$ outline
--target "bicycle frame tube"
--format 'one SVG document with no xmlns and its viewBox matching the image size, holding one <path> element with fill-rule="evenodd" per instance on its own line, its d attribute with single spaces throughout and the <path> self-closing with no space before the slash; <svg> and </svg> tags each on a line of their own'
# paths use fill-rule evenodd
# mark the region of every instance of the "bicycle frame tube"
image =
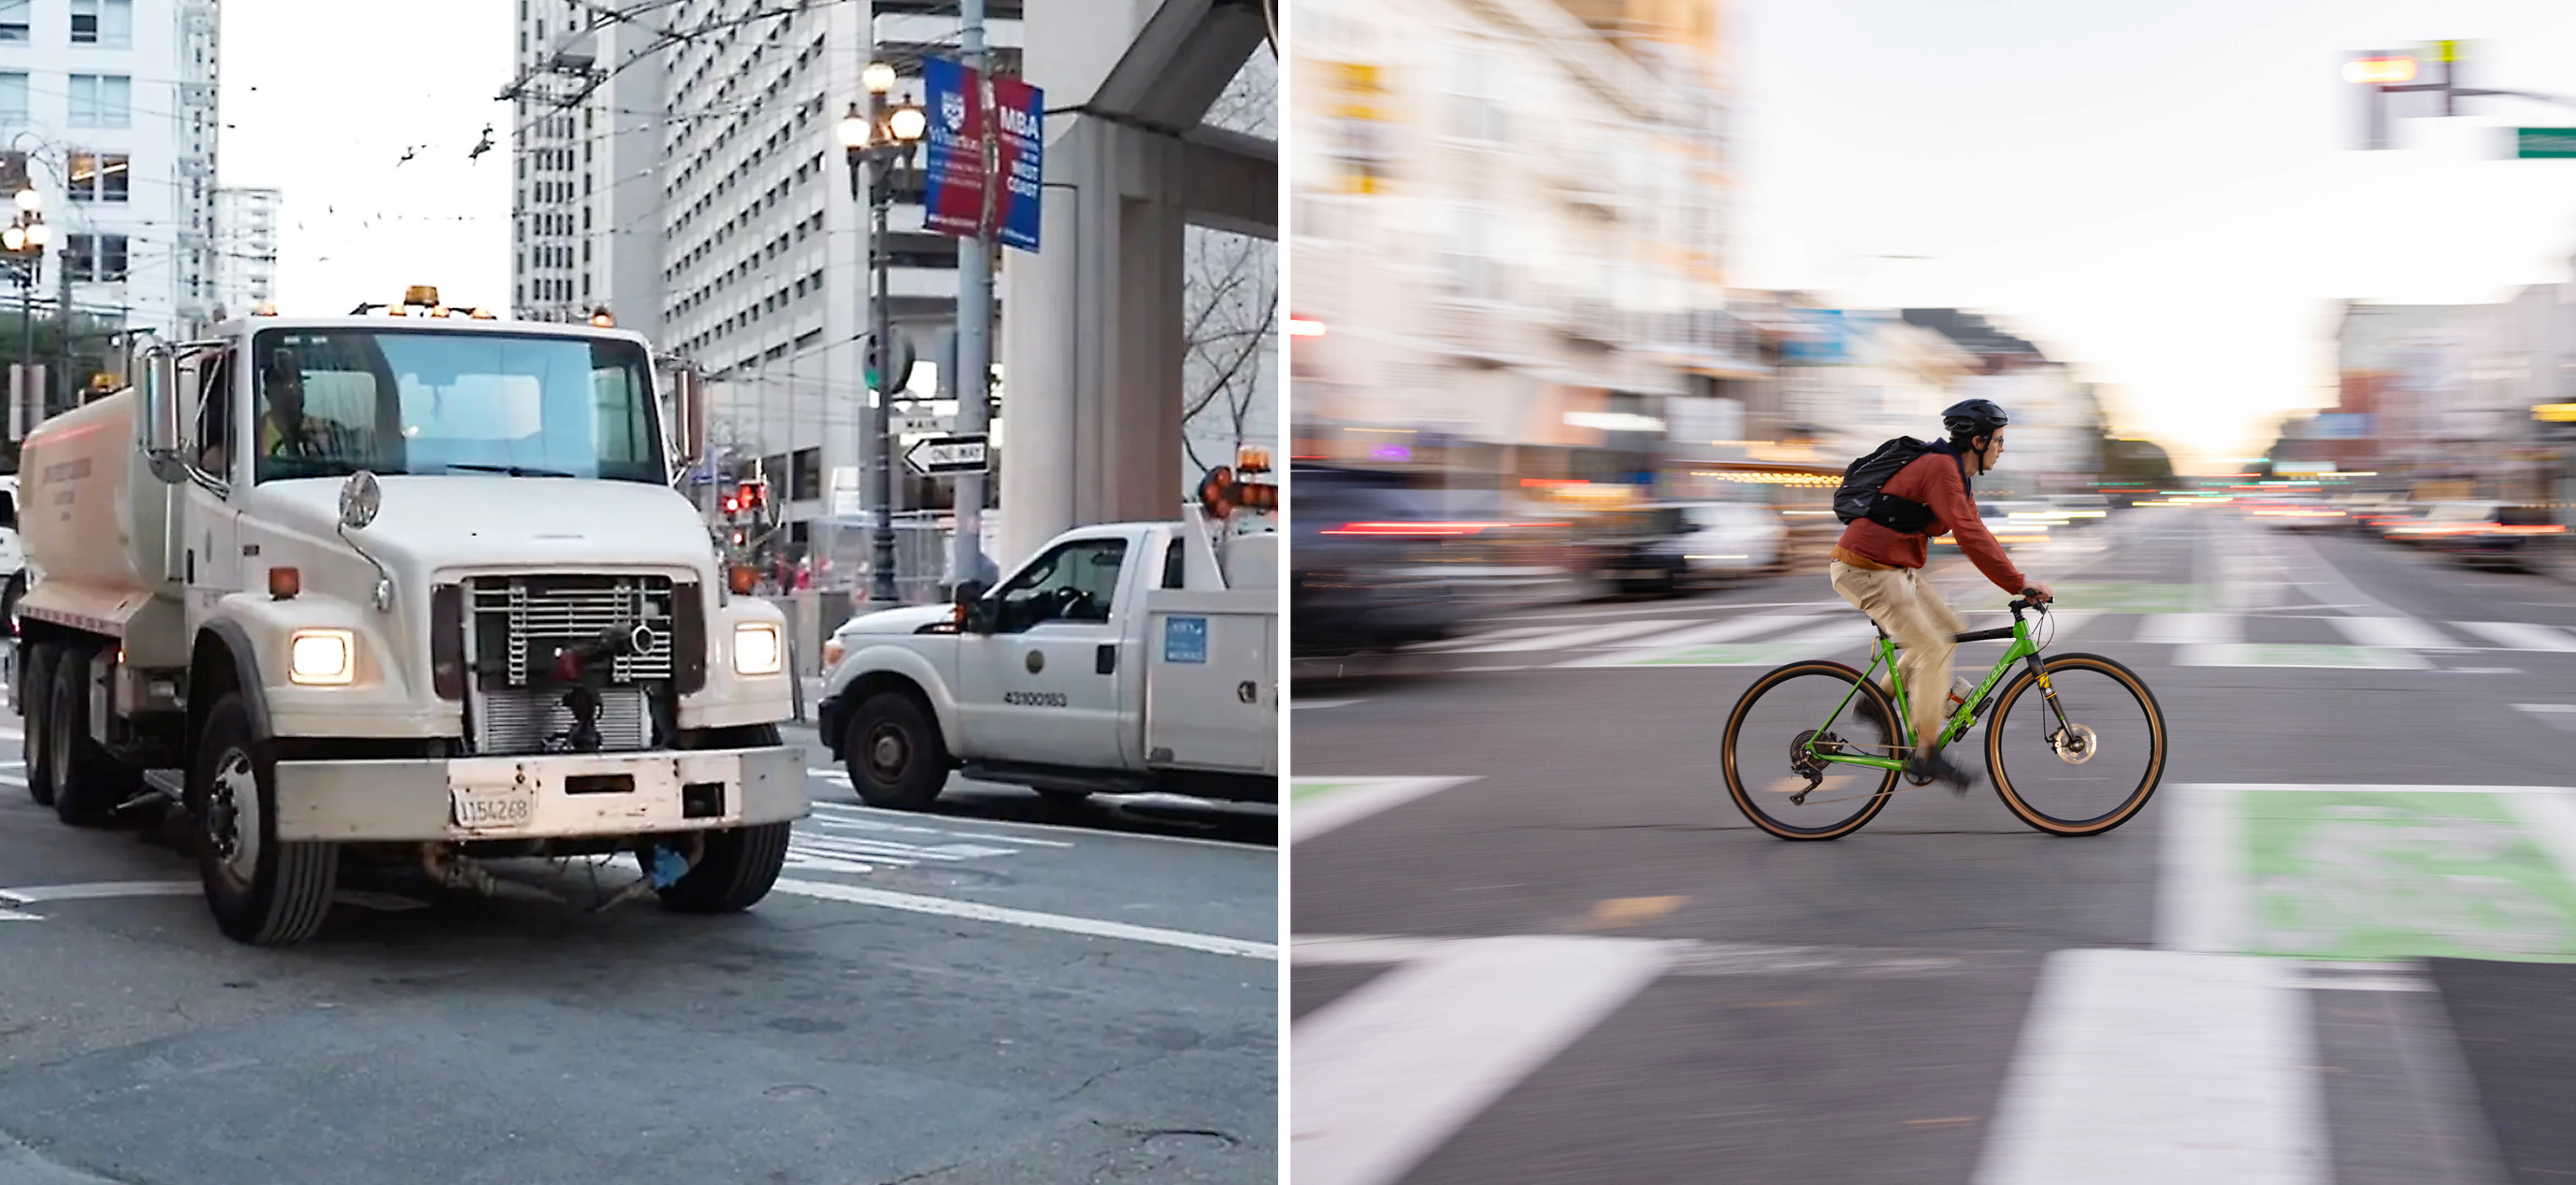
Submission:
<svg viewBox="0 0 2576 1185">
<path fill-rule="evenodd" d="M 2013 636 L 2004 653 L 1954 714 L 1945 722 L 1939 734 L 1941 746 L 1960 738 L 1975 723 L 1976 715 L 2016 662 L 2028 663 L 2053 709 L 2056 697 L 2037 658 L 2039 648 L 2031 639 L 2028 622 L 2016 616 Z M 1863 682 L 1883 664 L 1888 670 L 1893 706 L 1904 747 L 1911 749 L 1916 742 L 1911 726 L 1903 677 L 1895 659 L 1894 641 L 1882 637 L 1876 642 L 1871 663 L 1860 674 Z M 1853 765 L 1900 771 L 1905 763 L 1899 758 L 1819 752 L 1810 740 L 1807 753 L 1821 762 Z M 1821 735 L 1844 712 L 1859 689 L 1856 682 L 1816 731 Z"/>
</svg>

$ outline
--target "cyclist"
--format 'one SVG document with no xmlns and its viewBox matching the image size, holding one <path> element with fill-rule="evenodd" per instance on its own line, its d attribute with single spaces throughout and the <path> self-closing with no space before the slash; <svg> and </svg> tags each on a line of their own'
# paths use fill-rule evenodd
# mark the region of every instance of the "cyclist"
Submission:
<svg viewBox="0 0 2576 1185">
<path fill-rule="evenodd" d="M 1930 744 L 1944 717 L 1956 635 L 1966 624 L 1922 574 L 1929 539 L 1948 532 L 1987 578 L 2013 596 L 2031 588 L 2042 603 L 2052 596 L 2047 585 L 2024 577 L 1982 522 L 1966 477 L 1971 466 L 1979 476 L 1991 470 L 2004 451 L 2003 430 L 2010 421 L 2003 409 L 1987 399 L 1969 399 L 1942 412 L 1947 437 L 1886 480 L 1880 492 L 1928 507 L 1933 519 L 1918 532 L 1902 532 L 1870 518 L 1853 519 L 1831 551 L 1830 580 L 1835 592 L 1865 613 L 1901 647 L 1900 660 L 1914 733 L 1922 745 L 1908 759 L 1906 772 L 1913 777 L 1938 779 L 1964 793 L 1972 775 Z"/>
</svg>

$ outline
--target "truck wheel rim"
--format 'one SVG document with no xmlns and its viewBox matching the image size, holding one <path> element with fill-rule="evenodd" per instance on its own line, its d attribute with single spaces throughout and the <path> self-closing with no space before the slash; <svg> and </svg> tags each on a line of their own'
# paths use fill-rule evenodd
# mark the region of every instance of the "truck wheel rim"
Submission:
<svg viewBox="0 0 2576 1185">
<path fill-rule="evenodd" d="M 890 782 L 900 777 L 908 763 L 909 746 L 901 729 L 890 724 L 879 728 L 871 735 L 868 748 L 869 771 L 880 780 Z"/>
<path fill-rule="evenodd" d="M 239 748 L 227 750 L 217 764 L 209 791 L 207 823 L 208 838 L 228 874 L 247 885 L 254 876 L 259 853 L 260 820 L 256 776 L 247 753 Z"/>
</svg>

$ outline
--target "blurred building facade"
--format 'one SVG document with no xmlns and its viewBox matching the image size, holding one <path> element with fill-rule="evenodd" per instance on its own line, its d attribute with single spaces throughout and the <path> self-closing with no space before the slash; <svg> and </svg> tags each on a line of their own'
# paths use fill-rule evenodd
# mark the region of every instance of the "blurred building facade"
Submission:
<svg viewBox="0 0 2576 1185">
<path fill-rule="evenodd" d="M 2339 309 L 2337 332 L 2337 405 L 2286 423 L 2267 460 L 2276 477 L 2342 472 L 2361 484 L 2428 497 L 2481 497 L 2527 502 L 2569 502 L 2569 431 L 2550 409 L 2576 400 L 2576 284 L 2529 285 L 2504 302 L 2460 305 L 2391 305 L 2349 301 Z"/>
<path fill-rule="evenodd" d="M 1638 484 L 1668 465 L 1674 430 L 1738 433 L 1743 401 L 1728 385 L 1765 377 L 1746 326 L 1727 309 L 1723 248 L 1729 210 L 1725 85 L 1718 36 L 1722 7 L 1712 2 L 1563 7 L 1549 0 L 1321 1 L 1300 7 L 1299 94 L 1291 140 L 1298 317 L 1303 328 L 1292 344 L 1292 407 L 1299 455 L 1399 465 L 1434 465 L 1501 485 Z"/>
</svg>

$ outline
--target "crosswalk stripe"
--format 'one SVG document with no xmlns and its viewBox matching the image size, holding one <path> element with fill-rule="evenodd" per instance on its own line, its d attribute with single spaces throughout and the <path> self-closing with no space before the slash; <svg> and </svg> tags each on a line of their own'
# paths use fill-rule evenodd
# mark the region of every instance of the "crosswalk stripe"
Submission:
<svg viewBox="0 0 2576 1185">
<path fill-rule="evenodd" d="M 1811 616 L 1763 614 L 1737 618 L 1614 643 L 1618 647 L 1643 648 L 1677 647 L 1725 642 L 1799 626 L 1817 620 Z"/>
<path fill-rule="evenodd" d="M 1855 612 L 1847 617 L 1839 617 L 1811 629 L 1771 640 L 1783 644 L 1821 645 L 1856 644 L 1876 639 L 1877 632 L 1875 627 L 1865 615 Z"/>
<path fill-rule="evenodd" d="M 2423 621 L 2406 617 L 2333 617 L 2328 621 L 2356 645 L 2423 650 L 2449 650 L 2472 649 Z"/>
<path fill-rule="evenodd" d="M 1551 632 L 1543 635 L 1463 648 L 1452 652 L 1466 654 L 1567 649 L 1604 643 L 1614 639 L 1691 624 L 1683 621 L 1667 620 L 1634 621 Z"/>
<path fill-rule="evenodd" d="M 2243 641 L 2243 617 L 2233 614 L 2209 613 L 2147 614 L 2141 618 L 2135 637 L 2138 643 L 2165 643 L 2187 645 L 2231 644 Z"/>
<path fill-rule="evenodd" d="M 2256 957 L 2141 950 L 2072 950 L 2051 955 L 2030 1009 L 1975 1181 L 1979 1185 L 2046 1185 L 2077 1180 L 2115 1185 L 2189 1181 L 2201 1185 L 2324 1185 L 2332 1176 L 2309 1000 L 2287 963 Z"/>
<path fill-rule="evenodd" d="M 1388 971 L 1295 1026 L 1291 1047 L 1292 1096 L 1291 1137 L 1299 1185 L 1391 1185 L 1493 1102 L 1661 975 L 1670 957 L 1665 944 L 1649 941 L 1543 936 L 1462 941 L 1438 955 Z"/>
<path fill-rule="evenodd" d="M 2474 632 L 2508 649 L 2553 652 L 2576 652 L 2576 638 L 2563 629 L 2542 625 L 2514 622 L 2455 622 L 2457 627 Z"/>
<path fill-rule="evenodd" d="M 1531 637 L 1565 630 L 1564 626 L 1532 626 L 1509 628 L 1479 633 L 1463 638 L 1456 638 L 1422 644 L 1413 648 L 1425 652 L 1447 651 L 1515 638 Z"/>
</svg>

